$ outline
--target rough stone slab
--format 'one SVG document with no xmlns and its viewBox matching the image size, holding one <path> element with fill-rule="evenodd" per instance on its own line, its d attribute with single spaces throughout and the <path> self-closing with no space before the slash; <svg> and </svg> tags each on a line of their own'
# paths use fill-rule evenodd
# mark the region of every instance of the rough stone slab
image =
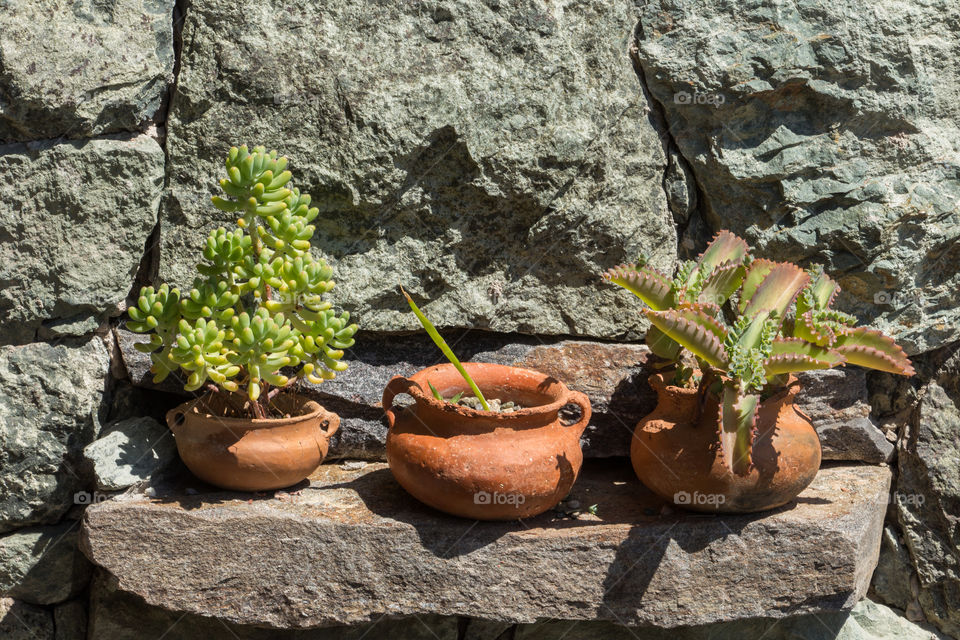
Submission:
<svg viewBox="0 0 960 640">
<path fill-rule="evenodd" d="M 37 343 L 21 346 L 0 347 L 0 533 L 28 525 L 55 523 L 74 503 L 74 494 L 86 485 L 82 475 L 82 448 L 94 438 L 100 420 L 105 418 L 105 396 L 109 383 L 109 357 L 100 337 L 92 337 L 84 343 L 52 345 Z"/>
<path fill-rule="evenodd" d="M 645 345 L 550 339 L 527 336 L 472 331 L 447 333 L 446 338 L 461 359 L 512 365 L 537 369 L 563 380 L 569 387 L 589 395 L 594 415 L 581 441 L 585 457 L 629 456 L 630 439 L 636 423 L 655 408 L 656 396 L 646 381 L 652 369 L 647 365 L 651 354 Z M 385 459 L 386 428 L 380 403 L 384 387 L 393 375 L 409 375 L 441 361 L 441 354 L 427 336 L 390 336 L 362 333 L 343 359 L 351 366 L 332 382 L 306 386 L 306 392 L 341 416 L 341 429 L 331 442 L 331 458 Z M 825 459 L 883 463 L 892 455 L 892 446 L 869 418 L 864 372 L 852 368 L 804 373 L 801 378 L 805 390 L 798 396 L 801 409 L 810 415 L 819 434 Z M 171 375 L 162 385 L 153 385 L 149 357 L 133 347 L 146 338 L 122 329 L 115 332 L 129 379 L 135 385 L 183 394 L 182 388 Z"/>
<path fill-rule="evenodd" d="M 920 389 L 918 405 L 899 444 L 898 457 L 898 478 L 895 508 L 905 544 L 918 579 L 918 598 L 927 619 L 952 637 L 960 637 L 960 541 L 958 537 L 957 520 L 960 509 L 960 357 L 960 346 L 952 345 L 937 355 L 941 362 L 935 366 L 929 381 Z M 909 580 L 909 573 L 901 570 L 901 579 Z"/>
<path fill-rule="evenodd" d="M 0 597 L 0 636 L 6 640 L 55 640 L 54 618 L 52 613 L 47 609 L 8 598 Z"/>
<path fill-rule="evenodd" d="M 151 417 L 134 417 L 107 424 L 96 440 L 85 447 L 84 457 L 92 467 L 98 490 L 113 491 L 125 489 L 145 479 L 164 468 L 177 458 L 176 444 L 168 428 Z"/>
<path fill-rule="evenodd" d="M 603 622 L 583 622 L 555 621 L 539 624 L 518 626 L 512 640 L 948 640 L 927 626 L 920 626 L 908 620 L 895 610 L 864 598 L 849 612 L 832 612 L 777 619 L 755 619 L 667 630 L 646 628 L 634 629 Z"/>
<path fill-rule="evenodd" d="M 88 616 L 86 599 L 82 600 L 78 599 L 58 605 L 54 608 L 55 640 L 86 640 Z"/>
<path fill-rule="evenodd" d="M 148 605 L 135 596 L 115 589 L 115 581 L 99 572 L 92 584 L 89 634 L 76 640 L 242 640 L 460 640 L 457 618 L 426 615 L 402 618 L 383 617 L 373 623 L 308 630 L 282 631 L 238 624 L 219 618 L 204 617 Z"/>
<path fill-rule="evenodd" d="M 77 548 L 78 536 L 80 529 L 78 520 L 66 520 L 54 526 L 24 528 L 0 537 L 0 595 L 12 597 L 32 604 L 47 605 L 59 603 L 77 595 L 87 584 L 90 574 L 90 564 Z"/>
<path fill-rule="evenodd" d="M 954 142 L 960 137 L 960 78 L 954 61 L 960 57 L 960 5 L 953 0 L 933 0 L 922 4 L 879 0 L 866 12 L 859 0 L 738 3 L 709 0 L 654 0 L 641 5 L 637 59 L 653 101 L 661 106 L 672 140 L 692 170 L 700 196 L 698 214 L 683 241 L 693 246 L 723 227 L 744 235 L 763 257 L 804 263 L 823 262 L 843 287 L 838 306 L 896 336 L 912 354 L 927 351 L 960 337 L 960 246 L 956 204 L 960 196 L 960 159 Z"/>
<path fill-rule="evenodd" d="M 179 285 L 189 284 L 208 231 L 235 221 L 210 205 L 210 193 L 223 172 L 223 158 L 232 143 L 262 144 L 288 154 L 295 177 L 321 210 L 313 246 L 334 264 L 337 287 L 331 295 L 368 330 L 399 331 L 420 328 L 396 287 L 401 281 L 438 327 L 479 327 L 505 332 L 636 338 L 645 324 L 637 312 L 642 304 L 615 286 L 601 284 L 597 275 L 606 268 L 648 252 L 656 266 L 671 265 L 676 253 L 676 233 L 662 183 L 667 160 L 626 47 L 637 16 L 632 2 L 553 3 L 544 0 L 448 1 L 428 5 L 404 0 L 289 3 L 280 12 L 256 0 L 192 0 L 183 27 L 182 68 L 170 113 L 167 143 L 171 196 L 162 213 L 160 277 Z"/>
<path fill-rule="evenodd" d="M 151 137 L 144 135 L 131 138 L 113 137 L 82 141 L 48 142 L 0 146 L 0 344 L 33 342 L 45 321 L 51 323 L 51 332 L 41 338 L 88 332 L 102 320 L 121 311 L 117 308 L 129 293 L 144 252 L 146 241 L 156 224 L 164 172 L 164 151 Z"/>
<path fill-rule="evenodd" d="M 138 128 L 155 114 L 173 77 L 173 0 L 119 0 L 105 4 L 94 0 L 4 0 L 2 7 L 4 16 L 0 49 L 0 143 L 63 137 L 78 138 Z"/>
<path fill-rule="evenodd" d="M 918 610 L 920 606 L 916 596 L 919 589 L 918 581 L 907 550 L 900 537 L 898 530 L 895 526 L 889 524 L 884 527 L 878 563 L 871 582 L 871 595 L 885 603 L 906 611 L 914 607 Z"/>
<path fill-rule="evenodd" d="M 132 492 L 87 508 L 81 545 L 91 560 L 115 577 L 117 588 L 143 598 L 149 604 L 238 623 L 293 629 L 374 621 L 383 614 L 482 615 L 484 619 L 523 623 L 546 619 L 615 621 L 620 624 L 671 627 L 762 616 L 773 617 L 849 609 L 865 594 L 877 557 L 890 477 L 887 467 L 837 466 L 825 468 L 795 503 L 769 514 L 731 517 L 698 516 L 667 509 L 638 483 L 627 463 L 598 462 L 586 466 L 571 496 L 584 505 L 598 504 L 597 515 L 569 521 L 550 513 L 523 522 L 497 523 L 474 522 L 440 514 L 414 501 L 396 484 L 385 464 L 369 464 L 360 469 L 325 464 L 298 493 L 252 494 L 212 492 L 190 478 L 183 484 L 154 486 L 155 498 Z"/>
<path fill-rule="evenodd" d="M 798 377 L 803 387 L 797 398 L 797 402 L 814 424 L 820 438 L 824 459 L 833 460 L 863 461 L 875 464 L 888 462 L 893 458 L 894 444 L 888 441 L 882 430 L 871 421 L 865 370 L 857 367 L 845 367 L 829 370 L 801 372 Z"/>
</svg>

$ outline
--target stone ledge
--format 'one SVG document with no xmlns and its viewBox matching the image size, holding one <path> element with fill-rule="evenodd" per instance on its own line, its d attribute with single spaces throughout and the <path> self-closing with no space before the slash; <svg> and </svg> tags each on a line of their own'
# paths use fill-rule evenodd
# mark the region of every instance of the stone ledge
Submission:
<svg viewBox="0 0 960 640">
<path fill-rule="evenodd" d="M 699 516 L 667 508 L 638 483 L 624 460 L 588 463 L 571 496 L 584 505 L 598 504 L 597 515 L 571 520 L 550 513 L 522 522 L 498 523 L 475 522 L 446 516 L 417 503 L 398 487 L 385 464 L 325 465 L 296 491 L 258 494 L 221 493 L 185 479 L 152 486 L 154 497 L 132 492 L 87 508 L 81 545 L 91 560 L 114 576 L 118 589 L 140 596 L 149 604 L 241 624 L 296 629 L 377 621 L 380 617 L 427 614 L 472 616 L 514 624 L 548 620 L 605 620 L 628 625 L 672 627 L 756 617 L 774 617 L 849 609 L 865 594 L 877 557 L 890 477 L 886 467 L 833 466 L 822 469 L 814 483 L 793 503 L 771 513 L 749 516 Z"/>
</svg>

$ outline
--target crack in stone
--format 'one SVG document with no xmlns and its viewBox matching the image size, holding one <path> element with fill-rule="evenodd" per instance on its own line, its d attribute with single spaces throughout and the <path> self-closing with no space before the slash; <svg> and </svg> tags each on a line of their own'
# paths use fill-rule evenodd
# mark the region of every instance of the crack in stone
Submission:
<svg viewBox="0 0 960 640">
<path fill-rule="evenodd" d="M 665 159 L 665 165 L 661 185 L 672 216 L 673 212 L 673 201 L 667 183 L 673 156 L 684 164 L 686 174 L 692 177 L 693 187 L 696 193 L 696 202 L 689 214 L 686 224 L 682 227 L 674 220 L 674 225 L 677 235 L 677 256 L 682 257 L 691 257 L 696 255 L 697 246 L 690 246 L 689 234 L 698 227 L 705 227 L 702 205 L 705 201 L 704 193 L 691 164 L 683 155 L 672 133 L 663 104 L 655 98 L 649 87 L 645 71 L 639 57 L 639 42 L 643 35 L 641 22 L 638 20 L 632 32 L 629 55 L 643 95 L 649 106 L 650 119 L 662 142 Z M 706 239 L 700 239 L 705 247 Z"/>
</svg>

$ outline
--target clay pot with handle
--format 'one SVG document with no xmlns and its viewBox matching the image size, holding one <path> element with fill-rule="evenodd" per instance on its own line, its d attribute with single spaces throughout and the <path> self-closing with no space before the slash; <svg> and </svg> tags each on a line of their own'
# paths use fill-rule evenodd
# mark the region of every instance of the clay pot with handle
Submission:
<svg viewBox="0 0 960 640">
<path fill-rule="evenodd" d="M 728 470 L 719 447 L 718 428 L 720 402 L 716 395 L 670 385 L 667 381 L 669 374 L 655 374 L 648 379 L 658 396 L 658 403 L 654 411 L 638 423 L 632 440 L 631 453 L 632 464 L 641 482 L 658 495 L 686 509 L 712 513 L 747 513 L 775 508 L 791 501 L 813 481 L 820 467 L 821 449 L 818 436 L 808 417 L 795 406 L 794 399 L 801 386 L 792 375 L 784 388 L 761 402 L 752 454 L 753 467 L 747 476 L 739 476 Z"/>
<path fill-rule="evenodd" d="M 437 400 L 429 389 L 428 380 L 446 399 L 462 391 L 468 395 L 472 391 L 452 364 L 443 364 L 420 371 L 409 378 L 395 376 L 385 388 L 382 401 L 389 427 L 386 447 L 389 466 L 398 483 L 420 501 L 439 510 L 461 517 L 484 520 L 509 520 L 535 516 L 552 508 L 568 495 L 582 466 L 580 438 L 591 417 L 590 401 L 585 394 L 568 389 L 562 382 L 536 371 L 494 364 L 467 363 L 463 365 L 487 399 L 497 398 L 504 402 L 513 401 L 523 408 L 507 413 L 478 410 Z M 561 419 L 559 410 L 568 405 L 579 406 L 581 414 L 577 422 L 567 425 Z M 392 406 L 397 394 L 409 394 L 415 403 L 403 409 Z"/>
<path fill-rule="evenodd" d="M 180 457 L 193 474 L 203 481 L 225 489 L 248 491 L 262 491 L 289 487 L 307 478 L 322 462 L 328 451 L 330 438 L 339 428 L 340 418 L 317 403 L 297 396 L 282 394 L 272 401 L 272 407 L 290 417 L 271 419 L 257 419 L 222 417 L 227 402 L 219 394 L 210 394 L 178 406 L 166 414 L 166 421 L 174 434 Z"/>
</svg>

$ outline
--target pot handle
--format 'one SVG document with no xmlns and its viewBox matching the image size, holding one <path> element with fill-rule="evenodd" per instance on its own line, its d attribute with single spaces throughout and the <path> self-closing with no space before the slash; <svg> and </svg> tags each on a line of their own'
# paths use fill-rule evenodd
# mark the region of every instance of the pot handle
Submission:
<svg viewBox="0 0 960 640">
<path fill-rule="evenodd" d="M 419 388 L 418 384 L 408 379 L 401 376 L 394 376 L 388 383 L 384 390 L 381 405 L 384 410 L 387 419 L 388 429 L 393 428 L 396 418 L 396 412 L 393 407 L 393 401 L 396 395 L 403 393 L 407 393 L 410 389 L 415 386 Z"/>
<path fill-rule="evenodd" d="M 328 411 L 322 418 L 321 425 L 325 423 L 327 428 L 324 430 L 321 426 L 321 431 L 328 440 L 331 437 L 339 430 L 340 424 L 340 419 L 339 415 Z"/>
<path fill-rule="evenodd" d="M 172 431 L 175 426 L 179 426 L 185 421 L 185 415 L 190 408 L 190 403 L 186 403 L 177 406 L 170 410 L 165 415 L 165 420 L 168 427 Z"/>
<path fill-rule="evenodd" d="M 584 432 L 592 416 L 592 410 L 590 401 L 587 395 L 581 392 L 570 390 L 565 404 L 572 404 L 577 405 L 580 409 L 582 414 L 580 420 L 576 423 L 565 427 L 565 428 L 577 430 L 578 436 Z"/>
</svg>

